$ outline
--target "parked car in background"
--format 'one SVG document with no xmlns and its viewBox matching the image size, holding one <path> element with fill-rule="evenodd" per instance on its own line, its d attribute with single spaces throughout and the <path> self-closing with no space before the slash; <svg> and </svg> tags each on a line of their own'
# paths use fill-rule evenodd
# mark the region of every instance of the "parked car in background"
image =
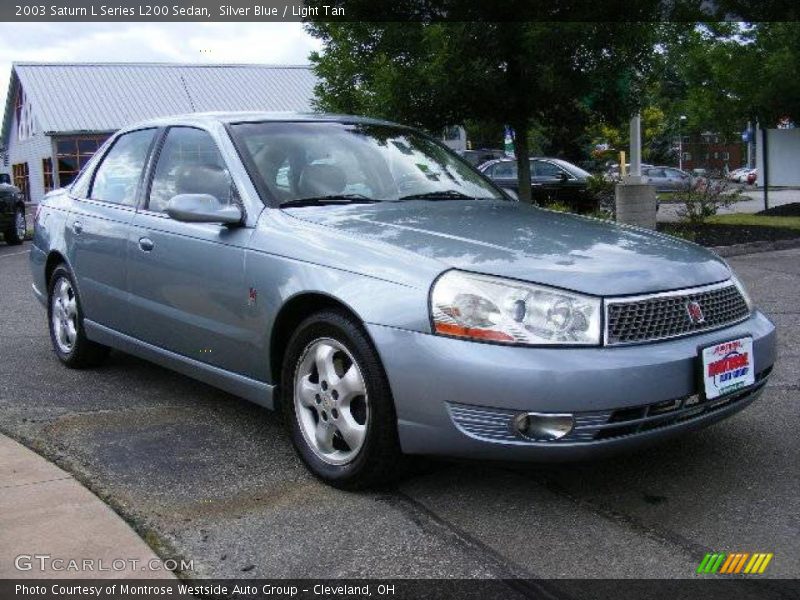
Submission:
<svg viewBox="0 0 800 600">
<path fill-rule="evenodd" d="M 17 245 L 23 242 L 27 231 L 27 227 L 24 198 L 19 188 L 4 181 L 0 185 L 0 230 L 3 234 L 5 242 L 10 245 Z"/>
<path fill-rule="evenodd" d="M 510 200 L 495 184 L 467 165 L 439 141 L 413 129 L 367 118 L 304 114 L 217 113 L 171 117 L 130 126 L 108 139 L 69 188 L 46 195 L 37 218 L 30 253 L 33 293 L 45 305 L 54 355 L 68 368 L 99 365 L 111 347 L 140 356 L 270 408 L 280 408 L 299 456 L 318 477 L 338 487 L 375 485 L 398 472 L 402 453 L 484 459 L 551 460 L 588 459 L 662 440 L 717 422 L 745 408 L 762 393 L 776 358 L 775 329 L 722 258 L 707 249 L 663 234 L 538 208 Z M 568 178 L 579 178 L 564 161 L 533 159 L 537 173 L 556 166 Z M 70 381 L 93 385 L 90 377 Z"/>
<path fill-rule="evenodd" d="M 461 150 L 456 152 L 468 162 L 474 166 L 477 167 L 491 160 L 505 158 L 506 154 L 503 150 L 495 149 L 476 149 L 472 150 Z"/>
<path fill-rule="evenodd" d="M 557 158 L 537 158 L 530 158 L 531 180 L 531 191 L 534 202 L 541 205 L 556 203 L 567 204 L 574 212 L 590 212 L 595 209 L 594 200 L 587 191 L 587 180 L 592 174 L 568 162 Z M 518 193 L 519 187 L 517 165 L 516 159 L 506 158 L 491 161 L 480 166 L 480 171 L 501 187 Z"/>
<path fill-rule="evenodd" d="M 657 192 L 664 192 L 685 191 L 691 188 L 692 184 L 692 177 L 689 173 L 673 167 L 659 166 L 642 169 L 642 174 L 647 183 L 655 186 Z"/>
<path fill-rule="evenodd" d="M 756 169 L 752 169 L 747 172 L 746 176 L 746 180 L 745 182 L 749 185 L 753 185 L 757 182 L 758 170 Z"/>
<path fill-rule="evenodd" d="M 736 169 L 729 172 L 726 177 L 729 181 L 736 182 L 740 182 L 740 177 L 750 171 L 752 169 L 749 167 L 741 167 Z"/>
<path fill-rule="evenodd" d="M 611 164 L 608 168 L 604 175 L 607 180 L 614 181 L 619 181 L 621 177 L 620 172 L 620 164 Z M 652 168 L 654 165 L 646 163 L 642 163 L 641 166 L 642 171 L 649 168 Z M 626 174 L 630 174 L 630 164 L 626 162 Z"/>
</svg>

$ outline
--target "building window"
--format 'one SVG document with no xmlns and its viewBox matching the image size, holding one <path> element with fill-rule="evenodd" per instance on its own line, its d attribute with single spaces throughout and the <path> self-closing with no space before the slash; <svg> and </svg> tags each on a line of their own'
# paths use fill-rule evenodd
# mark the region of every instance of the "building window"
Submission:
<svg viewBox="0 0 800 600">
<path fill-rule="evenodd" d="M 726 161 L 730 159 L 730 157 L 729 152 L 726 151 L 721 153 L 721 159 Z"/>
<path fill-rule="evenodd" d="M 691 159 L 691 153 L 687 152 L 684 152 L 683 155 L 683 160 L 686 161 L 690 161 Z"/>
<path fill-rule="evenodd" d="M 69 185 L 106 139 L 107 135 L 97 136 L 80 136 L 60 138 L 56 140 L 56 155 L 58 167 L 58 182 L 61 187 Z"/>
<path fill-rule="evenodd" d="M 42 161 L 43 181 L 45 194 L 54 189 L 53 164 L 51 158 L 44 158 Z"/>
<path fill-rule="evenodd" d="M 33 135 L 33 120 L 31 107 L 21 86 L 17 90 L 15 106 L 15 113 L 17 129 L 17 139 L 20 141 L 26 140 Z"/>
<path fill-rule="evenodd" d="M 30 202 L 29 179 L 29 173 L 28 162 L 23 163 L 17 163 L 12 166 L 13 180 L 14 185 L 19 188 L 25 201 L 26 202 Z"/>
</svg>

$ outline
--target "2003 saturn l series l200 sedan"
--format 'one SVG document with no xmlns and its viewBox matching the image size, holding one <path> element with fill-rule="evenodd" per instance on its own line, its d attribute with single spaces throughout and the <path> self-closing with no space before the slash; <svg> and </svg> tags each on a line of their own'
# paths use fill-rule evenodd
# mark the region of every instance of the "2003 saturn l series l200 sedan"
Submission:
<svg viewBox="0 0 800 600">
<path fill-rule="evenodd" d="M 696 429 L 737 412 L 760 395 L 774 363 L 776 342 L 773 324 L 753 307 L 747 292 L 722 259 L 700 247 L 657 233 L 521 205 L 436 141 L 410 128 L 348 116 L 239 114 L 192 115 L 150 122 L 121 131 L 106 143 L 69 188 L 49 195 L 37 214 L 31 260 L 35 294 L 46 304 L 54 352 L 70 368 L 94 365 L 113 347 L 149 359 L 271 408 L 281 406 L 299 454 L 315 474 L 336 486 L 364 486 L 390 476 L 403 453 L 499 459 L 559 460 L 591 457 Z"/>
</svg>

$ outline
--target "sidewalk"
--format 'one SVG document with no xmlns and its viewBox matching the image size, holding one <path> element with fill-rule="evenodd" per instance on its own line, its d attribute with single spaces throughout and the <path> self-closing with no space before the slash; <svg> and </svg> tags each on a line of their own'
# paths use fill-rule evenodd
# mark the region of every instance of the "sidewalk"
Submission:
<svg viewBox="0 0 800 600">
<path fill-rule="evenodd" d="M 764 209 L 763 196 L 763 190 L 748 190 L 743 193 L 742 200 L 729 207 L 720 209 L 718 214 L 749 213 L 756 213 Z M 786 189 L 774 190 L 770 189 L 768 193 L 770 208 L 800 201 L 800 190 Z M 681 221 L 676 212 L 680 205 L 666 202 L 662 202 L 658 211 L 658 222 L 676 222 Z"/>
<path fill-rule="evenodd" d="M 85 579 L 106 578 L 175 578 L 167 569 L 151 570 L 147 568 L 148 562 L 159 558 L 119 516 L 66 472 L 9 438 L 0 434 L 0 578 L 81 578 Z M 18 570 L 16 563 L 27 570 Z M 86 561 L 93 561 L 89 569 Z"/>
</svg>

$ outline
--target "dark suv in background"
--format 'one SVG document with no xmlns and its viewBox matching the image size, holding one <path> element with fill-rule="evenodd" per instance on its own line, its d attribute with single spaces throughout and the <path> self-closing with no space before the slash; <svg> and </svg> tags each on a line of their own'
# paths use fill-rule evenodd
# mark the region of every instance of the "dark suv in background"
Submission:
<svg viewBox="0 0 800 600">
<path fill-rule="evenodd" d="M 0 229 L 7 244 L 12 245 L 17 245 L 22 243 L 25 237 L 27 226 L 25 214 L 25 209 L 24 198 L 19 188 L 11 184 L 7 174 L 0 174 Z"/>
</svg>

